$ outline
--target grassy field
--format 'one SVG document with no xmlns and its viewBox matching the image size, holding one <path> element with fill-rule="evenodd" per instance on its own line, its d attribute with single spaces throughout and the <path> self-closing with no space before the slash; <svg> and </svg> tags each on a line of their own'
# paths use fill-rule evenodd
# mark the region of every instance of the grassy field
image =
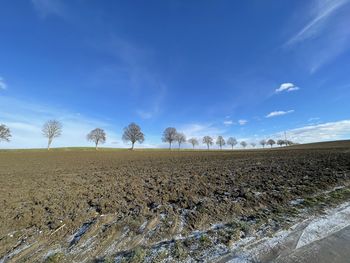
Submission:
<svg viewBox="0 0 350 263">
<path fill-rule="evenodd" d="M 253 235 L 263 228 L 267 235 L 280 228 L 288 226 L 289 218 L 294 217 L 305 208 L 317 210 L 322 207 L 350 199 L 348 187 L 350 180 L 350 140 L 271 149 L 223 151 L 189 151 L 144 149 L 135 151 L 120 149 L 65 148 L 47 150 L 37 149 L 0 151 L 0 184 L 2 188 L 0 194 L 0 256 L 4 261 L 55 262 L 107 261 L 117 259 L 133 262 L 170 260 L 179 261 L 189 259 L 207 261 L 229 251 L 232 244 L 248 235 Z M 221 254 L 209 249 L 220 247 Z"/>
</svg>

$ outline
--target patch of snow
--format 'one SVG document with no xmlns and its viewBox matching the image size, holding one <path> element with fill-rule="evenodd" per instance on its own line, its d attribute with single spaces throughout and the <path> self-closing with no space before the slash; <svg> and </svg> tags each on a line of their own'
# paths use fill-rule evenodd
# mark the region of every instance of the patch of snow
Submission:
<svg viewBox="0 0 350 263">
<path fill-rule="evenodd" d="M 298 198 L 299 199 L 291 200 L 290 203 L 292 205 L 298 205 L 304 202 L 304 199 Z"/>
</svg>

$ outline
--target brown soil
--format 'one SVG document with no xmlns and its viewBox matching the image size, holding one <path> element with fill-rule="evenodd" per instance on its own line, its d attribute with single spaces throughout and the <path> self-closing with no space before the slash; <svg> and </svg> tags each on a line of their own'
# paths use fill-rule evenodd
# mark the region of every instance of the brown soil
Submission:
<svg viewBox="0 0 350 263">
<path fill-rule="evenodd" d="M 256 222 L 270 219 L 286 210 L 292 200 L 310 197 L 320 192 L 350 183 L 350 143 L 343 141 L 341 145 L 315 149 L 290 149 L 247 151 L 111 151 L 74 150 L 68 151 L 14 151 L 0 152 L 0 206 L 0 261 L 22 261 L 75 262 L 99 260 L 108 260 L 112 256 L 133 256 L 132 261 L 144 261 L 145 248 L 156 245 L 162 241 L 190 235 L 196 230 L 205 230 L 214 224 L 231 222 L 237 219 Z M 175 241 L 176 253 L 172 258 L 181 259 L 182 248 Z M 227 241 L 228 247 L 234 239 L 231 234 Z M 208 241 L 200 239 L 204 246 Z"/>
</svg>

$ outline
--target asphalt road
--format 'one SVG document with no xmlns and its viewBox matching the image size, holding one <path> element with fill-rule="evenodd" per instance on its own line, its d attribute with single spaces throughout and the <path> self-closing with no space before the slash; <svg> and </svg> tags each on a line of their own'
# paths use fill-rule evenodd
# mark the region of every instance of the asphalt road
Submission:
<svg viewBox="0 0 350 263">
<path fill-rule="evenodd" d="M 339 231 L 332 234 L 323 239 L 314 242 L 295 250 L 289 254 L 275 260 L 272 262 L 279 263 L 343 263 L 350 263 L 350 226 L 349 226 Z"/>
</svg>

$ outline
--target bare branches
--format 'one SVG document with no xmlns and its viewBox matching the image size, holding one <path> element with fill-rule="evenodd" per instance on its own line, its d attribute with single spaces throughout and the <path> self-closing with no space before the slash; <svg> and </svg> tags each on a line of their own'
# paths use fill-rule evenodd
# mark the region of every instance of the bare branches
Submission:
<svg viewBox="0 0 350 263">
<path fill-rule="evenodd" d="M 264 148 L 267 143 L 266 140 L 262 139 L 264 140 L 262 140 L 259 142 L 263 147 Z"/>
<path fill-rule="evenodd" d="M 176 133 L 175 136 L 175 141 L 179 143 L 178 144 L 179 150 L 181 146 L 181 144 L 186 142 L 186 136 L 182 133 Z"/>
<path fill-rule="evenodd" d="M 131 142 L 132 144 L 131 151 L 132 149 L 133 151 L 135 142 L 137 142 L 142 143 L 144 140 L 144 135 L 141 131 L 141 130 L 140 126 L 134 123 L 130 123 L 127 127 L 124 128 L 124 133 L 122 137 L 122 138 L 124 142 Z"/>
<path fill-rule="evenodd" d="M 172 142 L 175 141 L 176 137 L 177 131 L 176 129 L 172 127 L 169 127 L 165 129 L 163 133 L 162 140 L 164 142 L 168 142 L 169 144 L 169 149 L 171 149 Z"/>
<path fill-rule="evenodd" d="M 213 144 L 213 140 L 212 137 L 208 136 L 204 136 L 203 139 L 203 143 L 207 145 L 208 151 L 209 149 L 209 147 Z"/>
<path fill-rule="evenodd" d="M 99 128 L 97 128 L 93 130 L 87 135 L 87 139 L 88 141 L 92 141 L 96 144 L 95 145 L 96 150 L 98 150 L 98 144 L 101 143 L 105 143 L 106 139 L 106 134 L 104 130 Z"/>
<path fill-rule="evenodd" d="M 218 136 L 217 141 L 216 139 L 216 143 L 220 148 L 221 149 L 223 148 L 221 147 L 225 145 L 225 141 L 223 137 L 222 136 Z"/>
<path fill-rule="evenodd" d="M 49 120 L 44 124 L 42 128 L 42 135 L 48 138 L 48 144 L 47 148 L 49 151 L 50 147 L 51 143 L 52 143 L 53 139 L 60 136 L 62 132 L 62 125 L 59 121 L 55 120 Z"/>
<path fill-rule="evenodd" d="M 195 146 L 199 144 L 198 140 L 195 138 L 191 138 L 187 141 L 192 144 L 193 148 L 193 150 Z"/>
<path fill-rule="evenodd" d="M 236 143 L 238 143 L 236 139 L 232 137 L 229 137 L 228 141 L 227 139 L 227 144 L 231 146 L 232 150 L 234 146 L 238 144 Z"/>
<path fill-rule="evenodd" d="M 277 143 L 272 139 L 269 139 L 267 142 L 267 144 L 271 146 L 271 149 L 273 145 Z"/>
<path fill-rule="evenodd" d="M 11 137 L 11 133 L 9 128 L 6 125 L 2 124 L 0 126 L 0 141 L 4 141 L 9 142 Z"/>
<path fill-rule="evenodd" d="M 247 144 L 248 146 L 247 142 L 243 141 L 241 141 L 240 144 L 243 148 L 246 148 Z"/>
</svg>

